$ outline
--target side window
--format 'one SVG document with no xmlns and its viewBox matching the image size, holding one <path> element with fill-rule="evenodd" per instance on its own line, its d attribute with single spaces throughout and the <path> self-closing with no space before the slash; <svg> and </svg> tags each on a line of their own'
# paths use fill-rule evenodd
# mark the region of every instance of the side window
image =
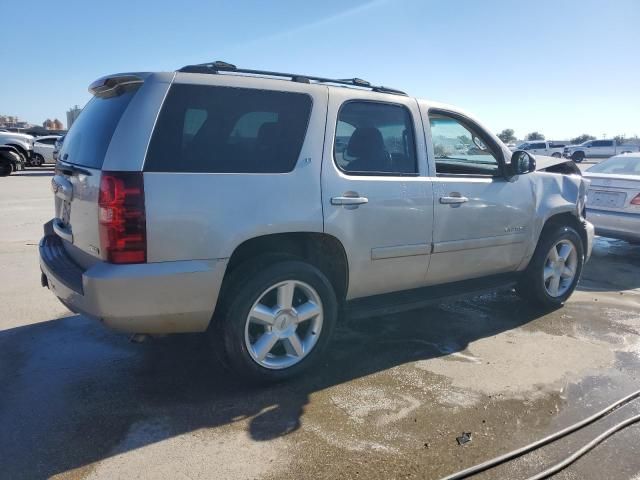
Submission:
<svg viewBox="0 0 640 480">
<path fill-rule="evenodd" d="M 607 141 L 602 141 L 602 146 L 609 147 L 613 146 L 613 141 L 609 141 L 611 140 Z"/>
<path fill-rule="evenodd" d="M 312 108 L 311 96 L 300 93 L 198 85 L 176 84 L 171 87 L 159 116 L 151 141 L 144 169 L 153 172 L 238 173 L 284 173 L 292 171 L 296 164 L 303 144 Z"/>
<path fill-rule="evenodd" d="M 537 144 L 533 144 L 532 149 L 546 149 L 546 144 L 544 143 L 535 143 Z"/>
<path fill-rule="evenodd" d="M 413 124 L 409 110 L 405 106 L 373 102 L 349 101 L 341 107 L 338 117 L 334 147 L 334 156 L 336 163 L 341 170 L 350 174 L 378 174 L 389 175 L 418 174 Z"/>
<path fill-rule="evenodd" d="M 486 175 L 495 176 L 501 173 L 497 157 L 476 131 L 454 118 L 439 114 L 431 114 L 429 115 L 437 174 Z M 531 143 L 529 148 L 536 148 Z"/>
</svg>

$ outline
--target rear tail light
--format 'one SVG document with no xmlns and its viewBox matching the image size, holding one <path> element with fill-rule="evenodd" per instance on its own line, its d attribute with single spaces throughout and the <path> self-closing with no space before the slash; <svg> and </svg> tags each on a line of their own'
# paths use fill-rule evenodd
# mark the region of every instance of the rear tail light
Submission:
<svg viewBox="0 0 640 480">
<path fill-rule="evenodd" d="M 640 194 L 638 194 L 631 200 L 630 204 L 635 205 L 640 205 Z"/>
<path fill-rule="evenodd" d="M 101 249 L 106 260 L 111 263 L 122 264 L 146 262 L 146 226 L 143 179 L 142 172 L 102 172 L 99 196 L 99 225 Z"/>
</svg>

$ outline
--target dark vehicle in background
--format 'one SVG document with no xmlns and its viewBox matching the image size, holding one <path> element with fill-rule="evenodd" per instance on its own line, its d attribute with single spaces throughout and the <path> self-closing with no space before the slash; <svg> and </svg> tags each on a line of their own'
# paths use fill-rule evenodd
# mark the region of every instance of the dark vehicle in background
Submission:
<svg viewBox="0 0 640 480">
<path fill-rule="evenodd" d="M 0 145 L 0 177 L 10 175 L 13 171 L 24 170 L 24 160 L 21 154 L 15 147 L 7 145 Z"/>
</svg>

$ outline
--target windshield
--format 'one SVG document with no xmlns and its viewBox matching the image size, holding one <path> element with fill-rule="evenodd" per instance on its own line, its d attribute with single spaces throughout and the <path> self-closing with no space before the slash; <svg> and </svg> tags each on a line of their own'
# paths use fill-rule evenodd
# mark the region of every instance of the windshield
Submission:
<svg viewBox="0 0 640 480">
<path fill-rule="evenodd" d="M 627 156 L 628 157 L 623 156 L 619 157 L 614 157 L 603 161 L 586 170 L 591 173 L 623 174 L 636 175 L 640 175 L 640 157 L 634 156 L 635 157 Z"/>
</svg>

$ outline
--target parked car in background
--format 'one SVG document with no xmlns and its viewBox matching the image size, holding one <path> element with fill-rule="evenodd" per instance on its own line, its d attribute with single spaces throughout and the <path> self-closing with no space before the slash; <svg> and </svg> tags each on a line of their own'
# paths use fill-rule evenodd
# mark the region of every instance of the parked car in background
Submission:
<svg viewBox="0 0 640 480">
<path fill-rule="evenodd" d="M 55 217 L 45 225 L 40 247 L 41 280 L 66 306 L 116 329 L 137 333 L 207 332 L 211 350 L 241 375 L 260 382 L 286 380 L 319 362 L 341 311 L 377 312 L 469 292 L 515 286 L 521 296 L 546 308 L 559 308 L 573 292 L 592 247 L 593 226 L 582 217 L 587 185 L 578 172 L 560 173 L 571 161 L 546 157 L 537 164 L 527 151 L 510 152 L 498 138 L 470 116 L 457 108 L 419 99 L 357 79 L 335 80 L 282 73 L 238 69 L 227 63 L 185 66 L 177 72 L 117 74 L 99 79 L 89 87 L 93 96 L 65 138 L 53 181 Z M 474 144 L 473 152 L 456 147 L 463 137 Z"/>
<path fill-rule="evenodd" d="M 638 152 L 640 149 L 638 145 L 626 144 L 622 144 L 618 145 L 614 139 L 609 140 L 605 139 L 603 140 L 590 140 L 578 145 L 571 145 L 564 148 L 563 153 L 564 156 L 573 160 L 578 163 L 583 161 L 586 158 L 596 158 L 609 157 L 620 154 L 627 153 Z"/>
<path fill-rule="evenodd" d="M 60 136 L 58 135 L 47 136 L 37 137 L 34 142 L 34 149 L 31 164 L 35 166 L 40 166 L 46 163 L 54 163 L 53 153 L 55 148 L 55 144 Z"/>
<path fill-rule="evenodd" d="M 9 176 L 13 171 L 24 170 L 24 161 L 22 156 L 15 147 L 7 145 L 0 145 L 0 177 Z"/>
<path fill-rule="evenodd" d="M 565 145 L 566 147 L 566 142 L 537 140 L 533 141 L 527 141 L 517 146 L 516 149 L 527 151 L 537 155 L 550 156 L 557 158 L 561 158 Z"/>
<path fill-rule="evenodd" d="M 593 166 L 583 173 L 590 182 L 587 203 L 587 216 L 594 225 L 597 235 L 635 242 L 640 242 L 640 152 L 615 156 Z"/>
<path fill-rule="evenodd" d="M 52 152 L 52 156 L 53 162 L 57 161 L 58 155 L 58 154 L 63 143 L 66 135 L 60 135 L 56 140 L 54 144 L 54 148 Z"/>
<path fill-rule="evenodd" d="M 21 163 L 26 164 L 31 161 L 33 152 L 34 138 L 33 136 L 25 134 L 12 132 L 0 132 L 0 145 L 8 145 L 14 147 L 21 157 Z"/>
</svg>

